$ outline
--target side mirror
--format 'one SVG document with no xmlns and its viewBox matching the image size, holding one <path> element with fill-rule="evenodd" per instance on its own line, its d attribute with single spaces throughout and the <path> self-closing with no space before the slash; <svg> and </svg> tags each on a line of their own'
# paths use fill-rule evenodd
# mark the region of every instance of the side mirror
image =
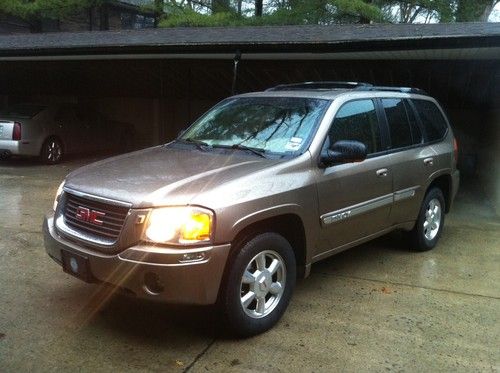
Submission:
<svg viewBox="0 0 500 373">
<path fill-rule="evenodd" d="M 360 162 L 366 159 L 367 155 L 366 145 L 358 141 L 345 140 L 341 140 L 334 143 L 331 148 L 327 150 L 326 154 L 321 156 L 321 162 L 325 165 L 329 166 L 335 164 L 343 163 Z"/>
</svg>

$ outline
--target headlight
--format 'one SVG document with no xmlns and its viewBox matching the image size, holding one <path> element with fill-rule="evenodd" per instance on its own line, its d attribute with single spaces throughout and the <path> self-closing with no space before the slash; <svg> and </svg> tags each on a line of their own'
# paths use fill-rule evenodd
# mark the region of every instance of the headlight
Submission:
<svg viewBox="0 0 500 373">
<path fill-rule="evenodd" d="M 153 242 L 167 244 L 194 244 L 208 242 L 212 239 L 213 212 L 204 208 L 196 207 L 168 207 L 155 209 L 150 213 L 143 239 Z"/>
<path fill-rule="evenodd" d="M 57 190 L 53 205 L 53 211 L 55 212 L 61 195 L 63 191 L 63 186 L 64 188 L 65 181 L 62 181 Z"/>
</svg>

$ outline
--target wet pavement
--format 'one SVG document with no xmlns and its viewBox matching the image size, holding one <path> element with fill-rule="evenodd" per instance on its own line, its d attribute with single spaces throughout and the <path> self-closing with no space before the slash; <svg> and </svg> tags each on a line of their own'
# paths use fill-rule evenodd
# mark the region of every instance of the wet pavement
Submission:
<svg viewBox="0 0 500 373">
<path fill-rule="evenodd" d="M 0 371 L 12 372 L 25 371 L 189 371 L 196 372 L 215 371 L 267 372 L 290 371 L 305 372 L 358 371 L 500 371 L 500 222 L 478 188 L 466 185 L 460 192 L 451 214 L 447 215 L 444 232 L 438 247 L 432 252 L 418 253 L 409 251 L 402 234 L 396 232 L 313 265 L 311 277 L 299 282 L 290 306 L 279 324 L 268 333 L 248 339 L 233 339 L 224 332 L 224 324 L 214 307 L 186 307 L 157 304 L 110 294 L 108 289 L 86 284 L 64 273 L 44 252 L 41 225 L 43 214 L 50 209 L 57 186 L 68 172 L 90 160 L 70 160 L 59 166 L 44 166 L 30 160 L 14 160 L 0 163 Z"/>
</svg>

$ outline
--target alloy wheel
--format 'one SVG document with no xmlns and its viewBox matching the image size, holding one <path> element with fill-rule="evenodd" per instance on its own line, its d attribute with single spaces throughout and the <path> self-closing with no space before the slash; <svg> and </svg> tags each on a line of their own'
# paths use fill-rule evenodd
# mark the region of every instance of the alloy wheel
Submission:
<svg viewBox="0 0 500 373">
<path fill-rule="evenodd" d="M 441 204 L 438 199 L 434 198 L 429 201 L 425 214 L 425 219 L 423 223 L 424 237 L 425 235 L 426 240 L 430 241 L 434 239 L 438 233 L 441 223 L 441 217 L 442 211 Z"/>
<path fill-rule="evenodd" d="M 62 154 L 62 147 L 61 145 L 58 141 L 54 140 L 50 140 L 47 144 L 47 151 L 46 155 L 47 159 L 50 163 L 54 163 L 58 162 L 61 158 Z"/>
<path fill-rule="evenodd" d="M 271 250 L 267 250 L 259 253 L 248 263 L 242 277 L 240 288 L 241 305 L 245 313 L 252 318 L 261 318 L 267 316 L 276 308 L 282 297 L 286 284 L 286 266 L 284 260 L 277 252 Z"/>
</svg>

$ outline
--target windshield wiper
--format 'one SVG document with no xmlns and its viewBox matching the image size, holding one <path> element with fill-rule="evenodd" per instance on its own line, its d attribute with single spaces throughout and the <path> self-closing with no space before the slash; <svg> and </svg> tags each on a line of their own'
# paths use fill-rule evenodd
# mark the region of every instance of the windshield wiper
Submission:
<svg viewBox="0 0 500 373">
<path fill-rule="evenodd" d="M 192 144 L 196 146 L 199 149 L 203 151 L 207 151 L 211 146 L 211 145 L 203 141 L 195 139 L 190 138 L 186 138 L 184 139 L 176 139 L 177 142 Z"/>
<path fill-rule="evenodd" d="M 239 150 L 243 150 L 251 152 L 254 154 L 267 159 L 267 157 L 265 154 L 266 151 L 264 149 L 258 148 L 247 147 L 247 146 L 239 144 L 235 144 L 231 145 L 214 145 L 214 147 L 228 148 L 233 149 Z"/>
</svg>

